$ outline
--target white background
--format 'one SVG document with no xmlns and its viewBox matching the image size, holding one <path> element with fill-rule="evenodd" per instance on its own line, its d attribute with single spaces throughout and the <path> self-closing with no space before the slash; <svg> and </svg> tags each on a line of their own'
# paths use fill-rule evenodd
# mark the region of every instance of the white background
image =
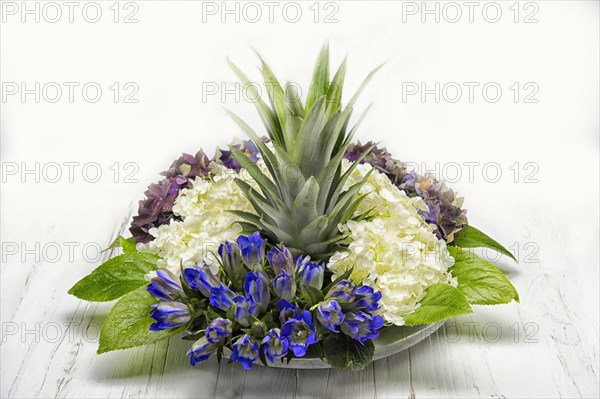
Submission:
<svg viewBox="0 0 600 399">
<path fill-rule="evenodd" d="M 441 16 L 422 14 L 422 2 L 352 1 L 298 3 L 302 14 L 296 24 L 294 8 L 279 2 L 270 21 L 267 5 L 257 2 L 263 18 L 252 24 L 256 10 L 237 5 L 239 14 L 224 15 L 222 2 L 169 1 L 97 2 L 103 14 L 95 24 L 95 6 L 76 3 L 71 24 L 68 5 L 58 2 L 62 17 L 55 24 L 56 7 L 38 1 L 39 16 L 23 13 L 23 3 L 3 1 L 0 47 L 2 92 L 0 153 L 2 160 L 1 213 L 1 393 L 2 397 L 210 396 L 214 395 L 407 397 L 412 391 L 418 397 L 590 397 L 599 396 L 599 249 L 599 122 L 599 6 L 598 1 L 476 2 L 471 21 L 465 3 L 436 3 Z M 111 305 L 86 304 L 66 294 L 67 289 L 101 262 L 95 248 L 107 246 L 149 185 L 179 154 L 204 148 L 209 154 L 242 133 L 224 113 L 225 104 L 258 127 L 252 103 L 220 90 L 236 79 L 225 63 L 228 56 L 258 80 L 255 47 L 271 65 L 278 77 L 307 87 L 316 54 L 325 40 L 329 40 L 335 66 L 348 54 L 347 94 L 353 91 L 373 66 L 388 61 L 356 105 L 358 111 L 375 102 L 357 137 L 381 142 L 398 158 L 438 172 L 465 198 L 470 222 L 518 253 L 519 265 L 503 258 L 495 263 L 508 274 L 521 295 L 521 304 L 481 308 L 408 351 L 376 363 L 360 373 L 255 369 L 250 372 L 211 361 L 192 369 L 185 358 L 186 343 L 175 340 L 139 349 L 95 356 L 97 329 Z M 90 81 L 102 88 L 102 96 L 95 104 L 84 98 L 81 88 Z M 435 88 L 440 83 L 440 97 L 406 94 L 407 87 Z M 124 103 L 126 83 L 135 84 L 137 103 Z M 485 84 L 502 88 L 501 97 L 494 103 L 495 91 L 481 92 Z M 33 89 L 40 82 L 39 103 L 33 93 L 21 97 L 21 88 Z M 71 103 L 66 82 L 78 83 Z M 456 85 L 463 87 L 461 99 L 452 103 Z M 53 103 L 55 85 L 62 86 L 62 97 Z M 466 82 L 476 84 L 471 103 Z M 120 85 L 118 102 L 114 97 L 114 82 Z M 217 94 L 206 93 L 207 86 L 220 88 Z M 463 17 L 453 23 L 458 7 Z M 134 24 L 123 20 L 133 12 Z"/>
</svg>

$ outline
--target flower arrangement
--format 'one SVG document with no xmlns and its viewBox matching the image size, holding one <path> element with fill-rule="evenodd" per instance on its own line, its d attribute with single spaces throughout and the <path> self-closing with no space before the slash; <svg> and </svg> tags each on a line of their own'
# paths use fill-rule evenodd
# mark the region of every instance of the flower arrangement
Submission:
<svg viewBox="0 0 600 399">
<path fill-rule="evenodd" d="M 117 301 L 102 326 L 98 353 L 140 346 L 181 334 L 193 342 L 188 352 L 192 366 L 215 355 L 220 361 L 224 356 L 248 369 L 258 362 L 269 365 L 307 356 L 323 358 L 334 368 L 362 369 L 372 360 L 380 330 L 438 322 L 472 312 L 471 305 L 501 304 L 519 300 L 516 290 L 499 269 L 467 249 L 488 247 L 514 259 L 506 248 L 468 223 L 462 198 L 436 178 L 408 171 L 406 165 L 373 143 L 353 143 L 353 137 L 365 113 L 351 129 L 348 125 L 358 93 L 342 108 L 342 92 L 346 68 L 345 59 L 331 80 L 329 76 L 329 56 L 326 44 L 317 59 L 310 91 L 303 103 L 293 85 L 282 86 L 262 59 L 262 72 L 269 96 L 269 104 L 259 98 L 256 104 L 266 136 L 262 136 L 234 114 L 229 114 L 250 139 L 235 142 L 210 158 L 201 150 L 194 155 L 185 154 L 171 165 L 160 182 L 150 185 L 130 226 L 131 238 L 118 237 L 110 247 L 122 250 L 73 286 L 69 293 L 87 301 Z M 233 64 L 229 64 L 243 85 L 252 88 L 249 78 Z M 359 93 L 373 76 L 377 68 L 362 83 Z"/>
</svg>

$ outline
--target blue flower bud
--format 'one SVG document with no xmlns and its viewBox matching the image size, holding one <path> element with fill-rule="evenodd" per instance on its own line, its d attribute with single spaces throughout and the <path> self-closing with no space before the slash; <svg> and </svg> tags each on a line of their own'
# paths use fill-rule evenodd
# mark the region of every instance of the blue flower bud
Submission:
<svg viewBox="0 0 600 399">
<path fill-rule="evenodd" d="M 368 312 L 372 312 L 378 309 L 380 305 L 377 303 L 381 300 L 382 296 L 381 291 L 375 291 L 372 287 L 368 286 L 360 286 L 355 291 L 356 299 L 358 299 L 356 302 L 356 308 L 363 311 Z"/>
<path fill-rule="evenodd" d="M 280 330 L 277 328 L 272 328 L 262 342 L 264 345 L 264 350 L 265 356 L 270 362 L 274 362 L 274 359 L 279 359 L 286 355 L 288 350 L 288 344 L 287 340 L 280 335 Z"/>
<path fill-rule="evenodd" d="M 257 231 L 250 236 L 239 236 L 237 239 L 237 243 L 240 247 L 244 262 L 250 269 L 255 270 L 256 266 L 262 262 L 264 258 L 264 254 L 265 240 L 261 238 L 260 234 Z"/>
<path fill-rule="evenodd" d="M 183 272 L 184 277 L 191 288 L 202 293 L 205 297 L 209 298 L 212 294 L 212 289 L 219 289 L 222 284 L 218 278 L 212 273 L 208 265 L 200 266 L 197 265 L 192 268 L 186 268 Z"/>
<path fill-rule="evenodd" d="M 272 284 L 275 292 L 278 297 L 286 300 L 290 301 L 294 298 L 296 291 L 296 285 L 292 277 L 284 270 L 280 274 L 275 277 Z"/>
<path fill-rule="evenodd" d="M 150 316 L 156 321 L 150 327 L 150 331 L 158 331 L 172 328 L 176 328 L 187 324 L 191 319 L 191 314 L 188 306 L 179 302 L 173 301 L 164 301 L 152 305 L 153 310 Z"/>
<path fill-rule="evenodd" d="M 157 276 L 153 278 L 147 288 L 148 292 L 153 296 L 158 299 L 166 301 L 173 301 L 174 297 L 182 295 L 183 291 L 181 286 L 178 282 L 177 277 L 173 273 L 166 269 L 160 269 L 156 271 Z"/>
<path fill-rule="evenodd" d="M 316 317 L 320 324 L 325 327 L 334 332 L 339 332 L 336 328 L 343 322 L 344 318 L 341 307 L 337 301 L 333 300 L 329 300 L 320 304 L 317 309 Z"/>
<path fill-rule="evenodd" d="M 250 327 L 250 315 L 254 316 L 258 315 L 259 310 L 252 298 L 246 298 L 240 295 L 233 298 L 234 308 L 234 317 L 237 322 L 244 327 Z"/>
<path fill-rule="evenodd" d="M 351 312 L 347 313 L 340 327 L 342 332 L 352 338 L 362 343 L 369 339 L 373 339 L 379 336 L 378 330 L 383 327 L 384 322 L 382 317 L 377 315 L 373 316 L 370 315 L 361 311 L 356 312 Z"/>
<path fill-rule="evenodd" d="M 191 356 L 190 361 L 191 365 L 194 366 L 198 363 L 207 360 L 215 350 L 217 347 L 216 345 L 209 342 L 206 336 L 202 337 L 192 345 L 191 349 L 188 350 L 187 355 Z"/>
<path fill-rule="evenodd" d="M 218 288 L 213 288 L 211 291 L 211 295 L 209 299 L 209 302 L 211 306 L 218 308 L 224 311 L 226 311 L 231 307 L 233 299 L 236 296 L 234 292 L 229 289 L 228 287 L 223 284 Z"/>
<path fill-rule="evenodd" d="M 315 332 L 311 314 L 308 310 L 304 310 L 295 318 L 290 319 L 281 327 L 281 336 L 287 340 L 289 349 L 291 349 L 297 357 L 303 357 L 306 353 L 308 346 L 318 342 Z"/>
<path fill-rule="evenodd" d="M 277 308 L 280 310 L 279 318 L 281 325 L 285 324 L 288 320 L 297 316 L 298 308 L 285 299 L 279 299 L 276 303 Z"/>
<path fill-rule="evenodd" d="M 233 324 L 230 320 L 221 318 L 215 318 L 209 325 L 206 330 L 206 337 L 209 343 L 219 343 L 232 334 Z"/>
<path fill-rule="evenodd" d="M 259 343 L 255 342 L 248 334 L 245 334 L 236 341 L 232 346 L 232 351 L 231 360 L 241 363 L 244 369 L 251 369 L 253 364 L 259 356 Z"/>
<path fill-rule="evenodd" d="M 331 299 L 336 301 L 341 304 L 348 304 L 354 302 L 355 296 L 356 287 L 353 283 L 348 280 L 342 280 L 330 289 L 325 298 L 326 300 Z"/>
<path fill-rule="evenodd" d="M 244 266 L 243 268 L 242 254 L 241 250 L 237 243 L 227 241 L 220 245 L 218 251 L 221 258 L 222 268 L 224 272 L 230 279 L 234 287 L 240 288 L 246 273 Z"/>
<path fill-rule="evenodd" d="M 262 273 L 258 272 L 248 272 L 244 284 L 244 290 L 247 297 L 252 298 L 260 310 L 264 310 L 268 307 L 270 300 L 270 294 L 267 280 Z"/>
<path fill-rule="evenodd" d="M 307 257 L 303 259 L 299 257 L 296 262 L 296 266 L 300 276 L 300 281 L 307 285 L 311 286 L 318 289 L 322 289 L 324 278 L 325 265 L 323 264 L 319 265 L 319 264 L 309 261 Z"/>
<path fill-rule="evenodd" d="M 272 267 L 275 275 L 279 275 L 283 271 L 287 272 L 290 276 L 294 274 L 294 261 L 293 256 L 289 250 L 283 245 L 282 245 L 280 250 L 278 247 L 274 247 L 269 251 L 267 255 L 269 263 Z"/>
</svg>

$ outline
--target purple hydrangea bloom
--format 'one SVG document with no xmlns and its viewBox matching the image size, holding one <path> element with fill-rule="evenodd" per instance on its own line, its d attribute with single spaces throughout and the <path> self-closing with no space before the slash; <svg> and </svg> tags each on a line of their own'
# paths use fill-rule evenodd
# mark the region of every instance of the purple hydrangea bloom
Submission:
<svg viewBox="0 0 600 399">
<path fill-rule="evenodd" d="M 199 150 L 194 157 L 194 155 L 184 153 L 180 158 L 174 161 L 168 170 L 162 173 L 167 179 L 175 181 L 179 188 L 189 188 L 192 180 L 199 176 L 209 176 L 209 167 L 210 161 L 203 151 Z"/>
<path fill-rule="evenodd" d="M 166 177 L 158 183 L 151 184 L 145 194 L 145 199 L 139 202 L 138 215 L 133 218 L 130 229 L 131 234 L 136 238 L 136 242 L 146 243 L 154 239 L 149 233 L 149 229 L 165 224 L 169 224 L 174 217 L 172 210 L 173 205 L 178 194 L 181 189 L 191 186 L 191 181 L 199 176 L 209 176 L 209 165 L 210 161 L 201 149 L 195 156 L 184 154 L 172 164 L 168 171 L 161 173 Z"/>
<path fill-rule="evenodd" d="M 240 171 L 242 166 L 234 159 L 230 150 L 220 149 L 215 155 L 215 161 L 223 165 L 228 168 L 233 170 Z M 238 144 L 232 144 L 232 146 L 240 150 L 244 153 L 254 162 L 258 161 L 258 156 L 259 151 L 255 144 L 250 140 L 245 140 Z"/>
<path fill-rule="evenodd" d="M 176 298 L 173 297 L 183 294 L 182 286 L 178 282 L 177 277 L 173 273 L 166 269 L 160 269 L 156 271 L 157 277 L 152 278 L 151 283 L 147 287 L 148 292 L 154 297 L 161 300 L 170 301 Z"/>
<path fill-rule="evenodd" d="M 414 171 L 408 172 L 406 166 L 401 162 L 393 158 L 389 152 L 384 148 L 375 147 L 360 163 L 368 163 L 381 172 L 387 175 L 394 185 L 405 191 L 409 197 L 420 196 L 428 206 L 428 211 L 419 211 L 427 222 L 437 226 L 434 231 L 438 238 L 443 239 L 448 242 L 453 242 L 455 234 L 465 228 L 468 223 L 466 215 L 466 210 L 462 209 L 463 199 L 458 197 L 455 192 L 447 187 L 432 176 L 421 176 Z M 344 158 L 354 162 L 373 143 L 369 142 L 363 145 L 360 143 L 348 145 Z"/>
<path fill-rule="evenodd" d="M 383 327 L 384 323 L 383 318 L 377 315 L 373 316 L 361 311 L 356 312 L 350 312 L 346 314 L 340 328 L 343 333 L 350 337 L 363 343 L 367 340 L 377 338 L 379 334 L 378 330 Z"/>
<path fill-rule="evenodd" d="M 311 313 L 304 309 L 297 317 L 287 320 L 281 329 L 281 336 L 287 340 L 289 347 L 297 357 L 303 357 L 306 353 L 307 349 L 310 345 L 318 342 L 315 331 Z"/>
<path fill-rule="evenodd" d="M 130 229 L 131 234 L 135 237 L 137 242 L 146 243 L 153 239 L 149 232 L 151 228 L 157 227 L 164 224 L 169 224 L 173 217 L 172 207 L 179 192 L 177 184 L 173 181 L 165 179 L 157 183 L 151 184 L 145 194 L 145 199 L 139 202 L 138 215 L 134 217 Z"/>
<path fill-rule="evenodd" d="M 150 316 L 156 321 L 150 327 L 150 331 L 157 331 L 179 327 L 187 324 L 191 319 L 191 315 L 189 307 L 182 303 L 174 301 L 164 301 L 152 305 L 153 310 Z"/>
<path fill-rule="evenodd" d="M 270 362 L 274 362 L 275 359 L 281 358 L 287 354 L 288 348 L 288 341 L 282 337 L 278 328 L 272 328 L 264 338 L 262 342 L 264 346 L 264 350 L 265 356 Z"/>
<path fill-rule="evenodd" d="M 255 342 L 247 333 L 241 337 L 234 343 L 232 347 L 232 351 L 231 360 L 241 363 L 244 369 L 251 369 L 253 364 L 259 356 L 259 343 Z"/>
</svg>

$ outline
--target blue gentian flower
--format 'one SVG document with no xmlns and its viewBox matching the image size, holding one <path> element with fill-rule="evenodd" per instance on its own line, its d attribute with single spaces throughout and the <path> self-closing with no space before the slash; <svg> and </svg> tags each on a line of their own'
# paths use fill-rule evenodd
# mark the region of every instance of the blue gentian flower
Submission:
<svg viewBox="0 0 600 399">
<path fill-rule="evenodd" d="M 334 332 L 339 332 L 336 328 L 343 322 L 344 318 L 341 307 L 337 301 L 333 300 L 329 300 L 321 303 L 317 308 L 316 317 L 320 324 L 330 330 Z"/>
<path fill-rule="evenodd" d="M 207 360 L 215 350 L 218 347 L 214 344 L 209 342 L 206 336 L 203 336 L 197 341 L 192 345 L 191 349 L 188 350 L 187 355 L 191 356 L 190 361 L 191 365 L 194 366 L 198 363 Z"/>
<path fill-rule="evenodd" d="M 322 289 L 324 278 L 325 264 L 318 264 L 307 260 L 308 257 L 304 258 L 298 257 L 296 263 L 297 269 L 300 275 L 300 281 L 307 285 L 311 286 L 318 289 Z"/>
<path fill-rule="evenodd" d="M 241 363 L 244 369 L 251 369 L 253 364 L 259 356 L 259 343 L 255 342 L 248 334 L 245 334 L 236 341 L 232 346 L 232 351 L 231 360 Z"/>
<path fill-rule="evenodd" d="M 289 319 L 296 318 L 298 309 L 295 305 L 284 299 L 279 299 L 276 303 L 277 308 L 281 311 L 279 317 L 281 325 L 285 324 Z"/>
<path fill-rule="evenodd" d="M 191 288 L 202 293 L 205 297 L 209 298 L 212 294 L 212 289 L 218 289 L 223 285 L 220 281 L 211 271 L 208 265 L 200 266 L 197 265 L 192 268 L 186 268 L 183 272 L 184 277 Z"/>
<path fill-rule="evenodd" d="M 356 301 L 356 308 L 360 310 L 367 312 L 372 312 L 378 309 L 380 305 L 377 303 L 381 300 L 382 296 L 381 291 L 376 291 L 370 286 L 363 285 L 355 290 L 355 294 L 358 301 Z"/>
<path fill-rule="evenodd" d="M 278 297 L 289 301 L 293 299 L 295 295 L 296 291 L 296 285 L 292 277 L 283 269 L 280 274 L 276 276 L 272 283 L 275 293 Z"/>
<path fill-rule="evenodd" d="M 342 332 L 352 338 L 362 343 L 369 339 L 373 339 L 379 336 L 378 330 L 383 326 L 384 322 L 382 317 L 377 315 L 373 316 L 361 311 L 356 312 L 350 312 L 346 314 L 343 322 L 340 327 Z"/>
<path fill-rule="evenodd" d="M 234 308 L 234 317 L 237 322 L 244 327 L 249 327 L 251 323 L 250 322 L 250 315 L 257 316 L 259 312 L 259 310 L 256 304 L 252 298 L 246 298 L 240 295 L 233 298 Z"/>
<path fill-rule="evenodd" d="M 158 331 L 172 328 L 176 328 L 187 324 L 191 319 L 191 315 L 189 307 L 182 303 L 174 301 L 163 301 L 152 305 L 153 310 L 150 316 L 156 321 L 150 327 L 150 331 Z"/>
<path fill-rule="evenodd" d="M 270 301 L 270 295 L 269 288 L 267 280 L 262 273 L 258 272 L 248 272 L 244 284 L 244 289 L 246 296 L 252 298 L 253 300 L 261 310 L 265 310 L 268 306 Z"/>
<path fill-rule="evenodd" d="M 230 320 L 221 318 L 215 318 L 209 325 L 206 330 L 206 335 L 208 342 L 213 343 L 219 343 L 232 334 L 233 324 Z"/>
<path fill-rule="evenodd" d="M 236 296 L 234 292 L 229 289 L 226 285 L 222 284 L 217 288 L 213 288 L 211 291 L 211 295 L 209 299 L 209 302 L 211 306 L 218 308 L 226 312 L 230 307 L 235 296 Z"/>
<path fill-rule="evenodd" d="M 271 362 L 274 362 L 274 359 L 278 359 L 286 355 L 288 350 L 288 344 L 287 340 L 281 337 L 279 328 L 272 328 L 268 333 L 263 340 L 265 357 Z"/>
<path fill-rule="evenodd" d="M 281 327 L 281 336 L 288 341 L 288 346 L 294 353 L 298 357 L 305 356 L 308 346 L 318 342 L 315 332 L 311 314 L 308 310 L 303 310 L 296 318 L 290 319 Z"/>
<path fill-rule="evenodd" d="M 147 288 L 148 292 L 154 297 L 161 300 L 168 301 L 173 301 L 175 296 L 183 295 L 183 291 L 181 286 L 178 282 L 177 277 L 173 273 L 166 269 L 158 269 L 156 272 L 157 276 L 153 278 Z"/>
<path fill-rule="evenodd" d="M 242 259 L 242 253 L 237 243 L 227 241 L 219 246 L 218 253 L 221 257 L 222 269 L 229 278 L 234 286 L 241 287 L 246 271 L 243 266 Z"/>
<path fill-rule="evenodd" d="M 246 236 L 242 235 L 237 238 L 237 243 L 241 251 L 244 263 L 250 268 L 254 270 L 257 265 L 263 260 L 265 253 L 264 255 L 265 240 L 261 238 L 260 233 L 256 232 L 250 236 Z"/>
<path fill-rule="evenodd" d="M 279 275 L 282 271 L 286 271 L 290 275 L 294 275 L 294 261 L 293 256 L 289 250 L 283 245 L 282 245 L 280 250 L 278 247 L 274 247 L 269 251 L 267 255 L 269 263 L 272 267 L 275 275 Z"/>
<path fill-rule="evenodd" d="M 336 301 L 341 304 L 348 304 L 354 302 L 355 298 L 356 287 L 353 283 L 348 280 L 342 280 L 330 289 L 325 298 L 326 300 L 331 299 Z"/>
</svg>

